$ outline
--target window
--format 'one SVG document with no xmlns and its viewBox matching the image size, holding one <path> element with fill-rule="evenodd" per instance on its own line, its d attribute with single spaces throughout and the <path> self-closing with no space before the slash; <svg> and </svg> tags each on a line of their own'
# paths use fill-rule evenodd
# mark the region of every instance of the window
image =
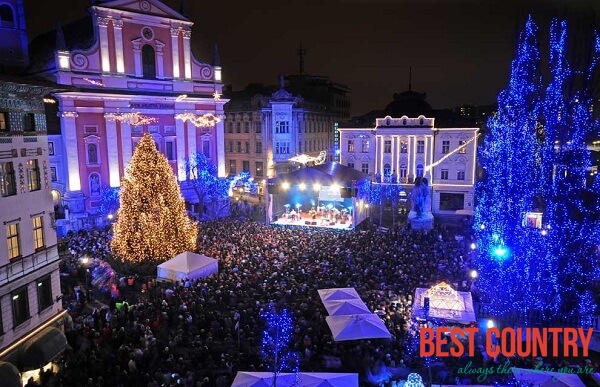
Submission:
<svg viewBox="0 0 600 387">
<path fill-rule="evenodd" d="M 241 133 L 241 122 L 236 122 L 236 133 Z"/>
<path fill-rule="evenodd" d="M 33 218 L 32 219 L 33 227 L 33 231 L 34 247 L 36 251 L 44 247 L 45 247 L 44 235 L 43 226 L 43 216 L 38 216 Z"/>
<path fill-rule="evenodd" d="M 262 123 L 260 122 L 256 122 L 255 125 L 255 133 L 260 134 L 258 133 L 262 133 Z"/>
<path fill-rule="evenodd" d="M 250 172 L 250 162 L 245 160 L 243 161 L 242 162 L 242 171 L 245 172 Z"/>
<path fill-rule="evenodd" d="M 36 130 L 35 123 L 35 117 L 33 113 L 27 113 L 23 115 L 23 130 L 26 132 L 33 132 Z"/>
<path fill-rule="evenodd" d="M 425 140 L 418 140 L 417 143 L 417 153 L 424 153 Z"/>
<path fill-rule="evenodd" d="M 260 177 L 264 176 L 263 175 L 263 162 L 256 162 L 255 165 L 255 176 Z"/>
<path fill-rule="evenodd" d="M 210 146 L 210 141 L 208 140 L 203 140 L 202 145 L 203 152 L 204 156 L 208 159 L 211 157 Z"/>
<path fill-rule="evenodd" d="M 440 210 L 455 211 L 464 209 L 464 194 L 460 193 L 446 193 L 442 192 L 440 195 Z"/>
<path fill-rule="evenodd" d="M 369 164 L 367 163 L 362 163 L 361 170 L 363 173 L 368 174 L 369 172 Z"/>
<path fill-rule="evenodd" d="M 167 160 L 171 161 L 175 160 L 174 142 L 172 141 L 166 141 L 165 144 L 165 153 Z"/>
<path fill-rule="evenodd" d="M 49 156 L 53 156 L 55 154 L 54 147 L 54 142 L 48 142 L 48 146 Z"/>
<path fill-rule="evenodd" d="M 249 154 L 250 152 L 250 142 L 251 141 L 247 140 L 245 142 L 245 153 Z"/>
<path fill-rule="evenodd" d="M 242 143 L 241 141 L 237 141 L 237 151 L 238 153 L 242 153 Z"/>
<path fill-rule="evenodd" d="M 289 133 L 289 122 L 287 121 L 276 121 L 275 128 L 275 133 L 280 134 L 285 134 Z"/>
<path fill-rule="evenodd" d="M 302 153 L 302 141 L 298 141 L 298 153 Z"/>
<path fill-rule="evenodd" d="M 350 152 L 355 152 L 355 147 L 354 140 L 348 140 L 347 147 L 347 151 Z"/>
<path fill-rule="evenodd" d="M 143 78 L 156 78 L 155 52 L 153 47 L 147 44 L 142 47 L 142 60 Z"/>
<path fill-rule="evenodd" d="M 457 180 L 465 180 L 465 171 L 463 170 L 458 170 L 457 173 Z"/>
<path fill-rule="evenodd" d="M 19 257 L 21 254 L 20 250 L 19 231 L 19 226 L 17 223 L 13 223 L 6 226 L 6 230 L 8 251 L 8 256 L 9 260 Z"/>
<path fill-rule="evenodd" d="M 362 140 L 361 148 L 361 152 L 366 153 L 368 153 L 370 148 L 370 144 L 369 140 Z"/>
<path fill-rule="evenodd" d="M 29 191 L 36 191 L 41 189 L 40 172 L 37 159 L 27 160 L 28 185 Z"/>
<path fill-rule="evenodd" d="M 445 154 L 449 153 L 450 143 L 450 141 L 448 140 L 443 140 L 442 143 L 442 153 Z"/>
<path fill-rule="evenodd" d="M 461 154 L 466 154 L 466 141 L 461 140 L 460 142 L 459 140 L 459 149 L 458 153 Z"/>
<path fill-rule="evenodd" d="M 278 142 L 280 141 L 276 142 L 275 150 L 275 154 L 289 154 L 289 142 Z"/>
<path fill-rule="evenodd" d="M 399 175 L 400 178 L 402 179 L 406 179 L 407 177 L 407 168 L 404 164 L 400 166 Z"/>
<path fill-rule="evenodd" d="M 56 167 L 50 167 L 51 180 L 52 182 L 56 182 L 57 180 L 57 171 Z"/>
<path fill-rule="evenodd" d="M 41 312 L 46 309 L 52 306 L 53 302 L 51 282 L 51 278 L 49 276 L 44 278 L 37 281 L 38 310 Z"/>
<path fill-rule="evenodd" d="M 234 152 L 234 145 L 233 141 L 230 140 L 229 143 L 229 152 L 232 153 Z"/>
<path fill-rule="evenodd" d="M 100 175 L 97 173 L 93 173 L 89 175 L 90 194 L 93 196 L 99 196 L 101 195 L 100 188 L 101 184 L 100 179 Z"/>
<path fill-rule="evenodd" d="M 244 122 L 244 133 L 250 133 L 250 123 L 248 122 Z"/>
<path fill-rule="evenodd" d="M 256 153 L 261 154 L 262 154 L 262 143 L 261 141 L 257 141 L 256 144 Z"/>
<path fill-rule="evenodd" d="M 16 195 L 16 187 L 15 172 L 13 166 L 13 162 L 5 162 L 0 164 L 0 185 L 2 196 L 5 197 L 9 196 Z"/>
<path fill-rule="evenodd" d="M 400 153 L 407 153 L 408 146 L 406 141 L 401 141 L 400 144 Z"/>
<path fill-rule="evenodd" d="M 424 169 L 422 164 L 418 164 L 416 168 L 416 176 L 418 177 L 422 177 L 423 175 Z"/>
<path fill-rule="evenodd" d="M 87 143 L 87 148 L 88 164 L 92 164 L 95 165 L 99 164 L 98 151 L 98 144 L 94 143 L 89 143 L 88 145 Z"/>
<path fill-rule="evenodd" d="M 384 176 L 390 176 L 391 174 L 391 168 L 390 164 L 385 164 L 384 167 Z"/>
<path fill-rule="evenodd" d="M 14 19 L 13 12 L 11 8 L 11 7 L 6 4 L 2 4 L 4 5 L 0 5 L 0 24 L 1 26 L 14 27 Z"/>
<path fill-rule="evenodd" d="M 440 179 L 443 180 L 448 180 L 449 174 L 449 170 L 447 169 L 442 169 L 441 172 Z"/>
<path fill-rule="evenodd" d="M 236 174 L 236 160 L 230 160 L 229 163 L 229 173 L 232 174 Z"/>
<path fill-rule="evenodd" d="M 353 162 L 348 162 L 347 166 L 350 168 L 354 169 L 355 167 L 355 163 Z"/>
<path fill-rule="evenodd" d="M 385 140 L 384 143 L 384 153 L 391 153 L 392 145 L 392 144 L 391 140 Z"/>
<path fill-rule="evenodd" d="M 0 131 L 8 131 L 10 130 L 9 119 L 9 114 L 6 112 L 0 112 Z"/>
<path fill-rule="evenodd" d="M 27 287 L 23 287 L 11 293 L 12 297 L 12 303 L 13 319 L 14 327 L 19 326 L 30 318 L 29 303 Z"/>
<path fill-rule="evenodd" d="M 233 122 L 229 122 L 228 125 L 228 133 L 233 133 L 233 124 L 234 126 Z"/>
</svg>

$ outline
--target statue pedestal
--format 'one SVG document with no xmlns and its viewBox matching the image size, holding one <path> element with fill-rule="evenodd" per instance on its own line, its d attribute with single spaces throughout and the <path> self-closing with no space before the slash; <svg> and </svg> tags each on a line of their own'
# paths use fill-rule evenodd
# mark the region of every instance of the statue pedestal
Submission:
<svg viewBox="0 0 600 387">
<path fill-rule="evenodd" d="M 424 213 L 419 216 L 415 211 L 410 211 L 408 217 L 408 221 L 411 226 L 411 229 L 416 230 L 423 230 L 428 231 L 433 228 L 433 224 L 434 218 L 431 212 Z"/>
</svg>

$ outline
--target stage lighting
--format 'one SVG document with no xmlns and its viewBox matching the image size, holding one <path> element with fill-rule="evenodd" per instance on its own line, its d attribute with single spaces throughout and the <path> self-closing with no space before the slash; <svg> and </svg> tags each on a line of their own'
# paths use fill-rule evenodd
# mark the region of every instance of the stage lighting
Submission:
<svg viewBox="0 0 600 387">
<path fill-rule="evenodd" d="M 320 191 L 321 187 L 321 185 L 319 184 L 314 184 L 313 187 L 314 191 Z"/>
<path fill-rule="evenodd" d="M 300 183 L 299 185 L 299 189 L 302 190 L 302 191 L 306 189 L 306 184 L 304 183 Z"/>
<path fill-rule="evenodd" d="M 488 320 L 487 322 L 487 326 L 488 330 L 489 328 L 493 328 L 495 325 L 493 321 L 494 320 Z"/>
<path fill-rule="evenodd" d="M 291 185 L 287 182 L 283 182 L 282 184 L 282 188 L 285 190 L 287 190 L 290 186 Z"/>
</svg>

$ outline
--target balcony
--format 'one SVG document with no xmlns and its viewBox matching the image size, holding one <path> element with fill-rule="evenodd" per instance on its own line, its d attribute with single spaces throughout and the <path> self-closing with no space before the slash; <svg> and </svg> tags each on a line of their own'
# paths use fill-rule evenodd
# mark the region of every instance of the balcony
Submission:
<svg viewBox="0 0 600 387">
<path fill-rule="evenodd" d="M 44 250 L 34 253 L 30 255 L 14 259 L 7 264 L 0 267 L 0 286 L 5 285 L 22 277 L 54 262 L 58 262 L 60 258 L 58 252 L 57 245 L 53 245 L 45 248 Z"/>
</svg>

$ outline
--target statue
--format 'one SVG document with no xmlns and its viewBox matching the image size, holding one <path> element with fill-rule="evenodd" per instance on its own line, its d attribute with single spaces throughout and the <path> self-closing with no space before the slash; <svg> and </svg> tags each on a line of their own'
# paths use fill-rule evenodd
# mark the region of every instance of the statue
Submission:
<svg viewBox="0 0 600 387">
<path fill-rule="evenodd" d="M 413 229 L 420 229 L 420 228 L 428 230 L 433 227 L 433 215 L 431 211 L 431 199 L 430 188 L 427 179 L 422 177 L 416 177 L 414 185 L 411 195 L 411 209 L 408 215 L 408 221 L 410 222 Z"/>
</svg>

